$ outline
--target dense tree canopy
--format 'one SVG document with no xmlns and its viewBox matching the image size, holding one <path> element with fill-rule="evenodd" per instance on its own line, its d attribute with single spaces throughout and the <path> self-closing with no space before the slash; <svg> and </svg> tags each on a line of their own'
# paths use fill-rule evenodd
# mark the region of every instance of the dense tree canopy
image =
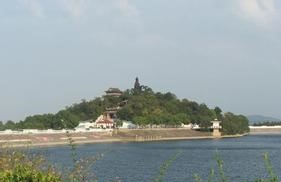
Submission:
<svg viewBox="0 0 281 182">
<path fill-rule="evenodd" d="M 103 96 L 90 101 L 82 100 L 79 104 L 75 104 L 62 110 L 55 114 L 47 114 L 30 116 L 25 118 L 25 120 L 16 123 L 9 121 L 4 124 L 0 122 L 0 129 L 23 129 L 27 128 L 34 129 L 52 129 L 73 128 L 77 126 L 80 121 L 95 119 L 109 107 L 115 107 L 125 102 L 117 114 L 119 120 L 124 120 L 131 121 L 136 124 L 141 126 L 154 125 L 158 125 L 171 127 L 177 127 L 184 123 L 184 124 L 195 123 L 207 129 L 211 126 L 210 122 L 216 118 L 222 120 L 223 132 L 228 134 L 243 133 L 248 131 L 248 122 L 247 118 L 241 115 L 238 116 L 231 113 L 222 114 L 222 110 L 218 107 L 211 109 L 205 104 L 201 104 L 185 99 L 179 99 L 173 94 L 169 92 L 165 93 L 155 92 L 150 88 L 146 86 L 140 86 L 138 79 L 133 89 L 125 90 L 121 97 Z"/>
<path fill-rule="evenodd" d="M 180 100 L 173 94 L 169 92 L 165 93 L 161 93 L 159 92 L 155 93 L 148 87 L 144 87 L 143 91 L 136 94 L 133 90 L 129 90 L 125 91 L 123 95 L 123 99 L 127 99 L 129 101 L 127 105 L 120 110 L 119 109 L 118 115 L 120 119 L 133 121 L 136 124 L 142 126 L 150 124 L 172 126 L 178 126 L 182 123 L 187 124 L 191 123 L 200 125 L 203 129 L 204 128 L 208 129 L 211 125 L 210 121 L 214 120 L 216 118 L 222 120 L 223 130 L 222 130 L 225 134 L 229 134 L 244 133 L 249 131 L 247 118 L 241 115 L 235 115 L 231 113 L 222 114 L 222 110 L 218 107 L 211 109 L 205 104 L 199 104 L 195 102 L 184 99 Z"/>
<path fill-rule="evenodd" d="M 225 134 L 242 134 L 248 132 L 249 132 L 249 126 L 248 128 L 249 123 L 248 119 L 245 116 L 241 115 L 235 115 L 232 113 L 225 113 L 222 122 L 222 130 L 224 133 Z"/>
</svg>

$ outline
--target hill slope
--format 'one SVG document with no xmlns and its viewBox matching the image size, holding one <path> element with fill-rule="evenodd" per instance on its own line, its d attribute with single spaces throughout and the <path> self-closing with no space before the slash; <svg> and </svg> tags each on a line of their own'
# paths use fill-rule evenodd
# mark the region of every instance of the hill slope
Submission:
<svg viewBox="0 0 281 182">
<path fill-rule="evenodd" d="M 261 115 L 250 115 L 246 116 L 248 119 L 251 125 L 252 124 L 257 123 L 270 121 L 271 122 L 281 121 L 281 119 L 276 118 L 272 117 L 265 116 Z"/>
</svg>

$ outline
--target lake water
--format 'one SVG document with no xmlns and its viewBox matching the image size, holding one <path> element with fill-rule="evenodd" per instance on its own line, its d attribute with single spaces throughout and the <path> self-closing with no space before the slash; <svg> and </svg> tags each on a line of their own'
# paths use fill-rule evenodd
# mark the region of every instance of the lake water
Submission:
<svg viewBox="0 0 281 182">
<path fill-rule="evenodd" d="M 170 158 L 181 150 L 181 155 L 171 164 L 164 178 L 164 181 L 171 182 L 193 181 L 194 174 L 199 174 L 205 181 L 211 168 L 217 169 L 215 157 L 217 152 L 224 163 L 226 175 L 230 181 L 252 181 L 257 178 L 267 176 L 266 170 L 264 166 L 263 155 L 266 151 L 269 155 L 276 173 L 281 178 L 281 135 L 252 135 L 244 137 L 215 140 L 205 140 L 168 141 L 140 143 L 118 143 L 96 144 L 78 145 L 77 152 L 79 157 L 92 156 L 98 154 L 104 154 L 102 158 L 95 163 L 91 169 L 97 177 L 98 181 L 113 181 L 117 178 L 124 182 L 131 182 L 152 181 L 159 173 L 159 168 L 164 161 Z M 37 151 L 42 152 L 46 155 L 50 162 L 56 162 L 60 167 L 71 166 L 71 152 L 69 147 L 53 147 L 55 148 L 36 149 Z"/>
</svg>

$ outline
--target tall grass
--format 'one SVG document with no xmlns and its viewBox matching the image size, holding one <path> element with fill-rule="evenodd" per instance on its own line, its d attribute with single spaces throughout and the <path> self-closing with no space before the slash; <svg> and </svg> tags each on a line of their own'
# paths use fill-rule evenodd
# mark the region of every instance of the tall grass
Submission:
<svg viewBox="0 0 281 182">
<path fill-rule="evenodd" d="M 210 173 L 207 180 L 205 181 L 209 182 L 232 182 L 230 181 L 229 181 L 225 173 L 223 160 L 221 160 L 217 152 L 216 154 L 216 159 L 217 167 L 217 171 L 213 169 L 210 170 Z M 267 178 L 260 178 L 253 181 L 254 182 L 279 182 L 278 176 L 275 173 L 273 169 L 273 167 L 268 154 L 266 152 L 263 156 L 266 171 L 269 177 Z M 194 174 L 194 181 L 197 182 L 202 182 L 204 181 L 198 174 Z M 246 180 L 245 182 L 247 182 Z"/>
<path fill-rule="evenodd" d="M 269 178 L 265 179 L 258 179 L 254 182 L 279 182 L 278 176 L 275 173 L 273 169 L 273 167 L 271 161 L 270 161 L 268 153 L 265 153 L 263 157 L 265 162 L 265 166 L 268 174 L 269 176 Z"/>
<path fill-rule="evenodd" d="M 70 133 L 66 133 L 66 135 L 68 139 L 68 145 L 70 146 L 72 162 L 72 167 L 66 175 L 65 174 L 63 178 L 65 181 L 74 182 L 97 182 L 97 178 L 94 173 L 94 172 L 90 170 L 92 165 L 98 160 L 100 160 L 103 156 L 103 154 L 98 155 L 94 156 L 85 157 L 78 159 L 77 150 L 77 146 L 72 138 L 71 134 Z"/>
<path fill-rule="evenodd" d="M 171 164 L 180 156 L 182 152 L 180 151 L 177 152 L 177 153 L 167 160 L 163 162 L 163 163 L 160 168 L 158 175 L 153 179 L 153 182 L 162 182 Z"/>
</svg>

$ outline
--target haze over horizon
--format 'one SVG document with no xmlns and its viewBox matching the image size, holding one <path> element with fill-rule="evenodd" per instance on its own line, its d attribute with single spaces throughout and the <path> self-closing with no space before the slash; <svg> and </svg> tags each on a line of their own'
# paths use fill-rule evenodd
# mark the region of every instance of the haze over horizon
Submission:
<svg viewBox="0 0 281 182">
<path fill-rule="evenodd" d="M 109 0 L 105 1 L 93 0 L 12 0 L 0 2 L 0 83 L 1 87 L 0 98 L 0 121 L 13 120 L 23 120 L 26 116 L 45 113 L 54 113 L 65 107 L 84 99 L 89 100 L 102 95 L 104 91 L 110 87 L 117 87 L 124 89 L 133 87 L 135 77 L 139 76 L 141 84 L 149 86 L 154 90 L 164 92 L 170 91 L 179 97 L 206 104 L 211 107 L 218 106 L 225 112 L 229 111 L 239 114 L 259 114 L 274 117 L 281 118 L 281 86 L 279 82 L 281 75 L 281 1 L 273 0 L 176 0 L 172 1 L 162 0 L 143 1 L 131 0 Z"/>
</svg>

